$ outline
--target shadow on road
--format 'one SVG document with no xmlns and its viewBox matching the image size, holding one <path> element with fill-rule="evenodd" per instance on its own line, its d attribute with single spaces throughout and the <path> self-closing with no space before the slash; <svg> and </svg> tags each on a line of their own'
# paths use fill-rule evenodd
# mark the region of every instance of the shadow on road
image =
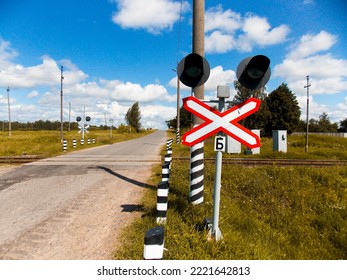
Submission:
<svg viewBox="0 0 347 280">
<path fill-rule="evenodd" d="M 154 190 L 157 190 L 157 187 L 152 185 L 135 180 L 122 175 L 106 167 L 102 166 L 97 166 L 98 169 L 101 169 L 112 175 L 125 181 L 140 187 L 146 188 Z"/>
</svg>

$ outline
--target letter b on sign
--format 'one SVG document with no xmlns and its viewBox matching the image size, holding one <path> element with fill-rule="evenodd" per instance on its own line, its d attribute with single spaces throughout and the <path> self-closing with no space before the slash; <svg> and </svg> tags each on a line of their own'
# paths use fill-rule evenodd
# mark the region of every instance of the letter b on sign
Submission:
<svg viewBox="0 0 347 280">
<path fill-rule="evenodd" d="M 214 151 L 218 151 L 225 152 L 226 137 L 224 136 L 216 136 L 215 139 Z"/>
</svg>

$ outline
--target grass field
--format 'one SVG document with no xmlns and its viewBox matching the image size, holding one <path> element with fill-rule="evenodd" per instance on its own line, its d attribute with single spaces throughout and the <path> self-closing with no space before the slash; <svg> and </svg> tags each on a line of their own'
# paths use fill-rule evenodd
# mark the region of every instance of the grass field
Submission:
<svg viewBox="0 0 347 280">
<path fill-rule="evenodd" d="M 213 202 L 214 164 L 205 162 L 205 199 L 203 204 L 193 206 L 187 200 L 189 185 L 189 162 L 174 161 L 170 181 L 169 206 L 165 228 L 165 246 L 164 259 L 178 260 L 185 259 L 225 259 L 300 260 L 315 259 L 326 260 L 347 259 L 347 167 L 326 167 L 322 168 L 304 167 L 288 167 L 270 166 L 248 167 L 232 165 L 223 165 L 222 178 L 220 220 L 219 225 L 224 238 L 218 242 L 208 240 L 208 233 L 204 228 L 204 219 L 212 217 Z M 262 139 L 261 155 L 232 155 L 239 157 L 296 158 L 339 159 L 347 159 L 347 139 L 318 136 L 310 136 L 309 154 L 304 153 L 305 140 L 303 136 L 289 136 L 288 153 L 273 153 L 271 139 Z M 123 249 L 115 254 L 115 259 L 143 259 L 143 240 L 146 230 L 156 226 L 156 191 L 149 189 L 143 201 L 143 216 L 125 231 L 123 237 Z M 181 145 L 173 144 L 173 156 L 189 156 L 189 149 Z M 161 181 L 161 166 L 155 166 L 150 184 L 155 186 Z M 214 157 L 210 138 L 205 144 L 205 157 Z"/>
<path fill-rule="evenodd" d="M 48 157 L 58 155 L 63 153 L 62 145 L 60 139 L 60 131 L 12 131 L 11 137 L 8 136 L 8 132 L 0 132 L 0 156 L 11 156 L 32 155 L 44 157 Z M 119 133 L 114 129 L 111 139 L 110 131 L 102 130 L 92 130 L 87 134 L 85 136 L 85 145 L 80 145 L 81 134 L 78 134 L 77 131 L 64 132 L 64 137 L 68 142 L 68 151 L 78 150 L 88 148 L 88 147 L 114 143 L 132 139 L 143 136 L 153 131 L 145 131 L 138 133 Z M 96 144 L 87 145 L 87 138 L 96 138 Z M 76 139 L 78 144 L 76 149 L 72 148 L 72 139 Z"/>
<path fill-rule="evenodd" d="M 309 167 L 289 167 L 269 166 L 249 167 L 233 165 L 224 165 L 222 172 L 221 204 L 219 225 L 224 238 L 218 242 L 208 240 L 208 233 L 204 228 L 203 219 L 212 217 L 213 202 L 214 164 L 205 161 L 205 188 L 204 203 L 193 206 L 187 200 L 189 185 L 189 161 L 174 161 L 170 179 L 169 207 L 165 231 L 165 248 L 164 259 L 277 259 L 322 259 L 347 259 L 347 166 L 317 168 Z M 272 152 L 272 139 L 262 138 L 261 155 L 231 155 L 223 154 L 223 157 L 334 159 L 347 160 L 347 139 L 319 136 L 309 136 L 309 153 L 304 153 L 305 141 L 304 136 L 288 136 L 288 153 Z M 21 132 L 13 131 L 11 137 L 0 131 L 0 156 L 33 155 L 47 157 L 63 153 L 61 144 L 59 131 L 31 131 Z M 154 188 L 148 190 L 142 201 L 142 217 L 125 229 L 122 239 L 122 250 L 117 252 L 114 259 L 143 259 L 143 243 L 145 232 L 156 225 L 156 192 Z M 109 131 L 92 131 L 85 137 L 96 138 L 96 146 L 126 140 L 141 136 L 151 132 L 135 133 L 118 133 L 114 130 L 112 140 Z M 189 148 L 173 143 L 173 157 L 189 157 Z M 161 164 L 153 167 L 153 174 L 149 184 L 155 186 L 161 181 Z M 205 157 L 215 158 L 211 139 L 205 140 Z M 65 137 L 69 142 L 70 148 L 72 139 L 79 139 L 80 135 L 75 132 L 65 132 Z M 87 148 L 93 145 L 85 144 L 82 148 L 79 144 L 77 149 Z M 172 132 L 168 137 L 175 138 Z M 165 155 L 165 146 L 161 154 Z"/>
</svg>

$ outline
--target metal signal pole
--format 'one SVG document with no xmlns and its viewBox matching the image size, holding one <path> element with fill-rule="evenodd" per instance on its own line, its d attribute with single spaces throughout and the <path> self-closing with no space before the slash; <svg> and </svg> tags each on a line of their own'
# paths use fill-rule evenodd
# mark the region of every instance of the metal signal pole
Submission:
<svg viewBox="0 0 347 280">
<path fill-rule="evenodd" d="M 177 120 L 176 137 L 176 142 L 177 144 L 180 143 L 180 81 L 177 73 Z"/>
<path fill-rule="evenodd" d="M 309 82 L 309 75 L 307 75 L 307 82 L 306 86 L 303 87 L 307 89 L 307 106 L 306 123 L 306 138 L 305 151 L 307 154 L 308 150 L 308 141 L 309 125 L 309 88 L 311 85 Z"/>
<path fill-rule="evenodd" d="M 190 182 L 189 199 L 192 204 L 201 204 L 204 200 L 204 142 L 200 142 L 190 148 Z M 204 55 L 204 24 L 205 0 L 193 0 L 193 53 L 196 53 L 203 57 Z M 204 98 L 204 85 L 192 88 L 192 92 L 196 98 L 203 100 Z M 204 122 L 199 118 L 193 115 L 193 125 L 196 126 Z"/>
<path fill-rule="evenodd" d="M 61 84 L 60 101 L 60 108 L 61 114 L 60 118 L 61 124 L 60 134 L 61 138 L 61 142 L 63 143 L 63 136 L 64 138 L 63 133 L 63 78 L 64 80 L 63 73 L 63 66 L 61 66 Z"/>
</svg>

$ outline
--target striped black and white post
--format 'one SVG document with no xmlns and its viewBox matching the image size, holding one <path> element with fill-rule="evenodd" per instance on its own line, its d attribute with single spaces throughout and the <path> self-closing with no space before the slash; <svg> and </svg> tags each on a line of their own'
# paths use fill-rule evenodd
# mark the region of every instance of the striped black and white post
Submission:
<svg viewBox="0 0 347 280">
<path fill-rule="evenodd" d="M 66 139 L 63 139 L 63 151 L 66 152 L 67 151 L 68 143 Z"/>
<path fill-rule="evenodd" d="M 166 154 L 164 160 L 165 163 L 168 164 L 169 164 L 169 168 L 171 171 L 172 165 L 172 154 Z"/>
<path fill-rule="evenodd" d="M 180 142 L 180 131 L 178 128 L 176 131 L 176 144 L 179 144 Z"/>
<path fill-rule="evenodd" d="M 144 239 L 144 259 L 147 260 L 156 260 L 161 259 L 163 258 L 164 244 L 164 226 L 159 226 L 151 229 L 146 232 Z"/>
<path fill-rule="evenodd" d="M 91 141 L 89 137 L 87 140 L 87 143 L 88 145 L 91 144 Z"/>
<path fill-rule="evenodd" d="M 170 163 L 164 163 L 162 166 L 162 182 L 166 182 L 169 181 L 170 171 Z"/>
<path fill-rule="evenodd" d="M 95 138 L 92 139 L 92 144 L 95 144 L 96 142 Z"/>
<path fill-rule="evenodd" d="M 84 140 L 85 139 L 81 138 L 80 143 L 82 145 L 84 145 Z"/>
<path fill-rule="evenodd" d="M 204 142 L 201 142 L 192 146 L 190 149 L 190 180 L 189 199 L 190 203 L 194 204 L 194 205 L 202 203 L 204 200 Z"/>
<path fill-rule="evenodd" d="M 173 139 L 168 139 L 167 142 L 166 147 L 167 149 L 171 148 L 173 141 Z"/>
<path fill-rule="evenodd" d="M 78 140 L 74 139 L 72 141 L 73 148 L 76 148 L 77 146 L 77 141 Z"/>
<path fill-rule="evenodd" d="M 168 181 L 164 181 L 166 182 L 161 182 L 158 184 L 157 195 L 157 216 L 156 220 L 158 224 L 162 224 L 166 223 L 167 213 L 168 205 L 168 201 L 169 185 Z"/>
</svg>

